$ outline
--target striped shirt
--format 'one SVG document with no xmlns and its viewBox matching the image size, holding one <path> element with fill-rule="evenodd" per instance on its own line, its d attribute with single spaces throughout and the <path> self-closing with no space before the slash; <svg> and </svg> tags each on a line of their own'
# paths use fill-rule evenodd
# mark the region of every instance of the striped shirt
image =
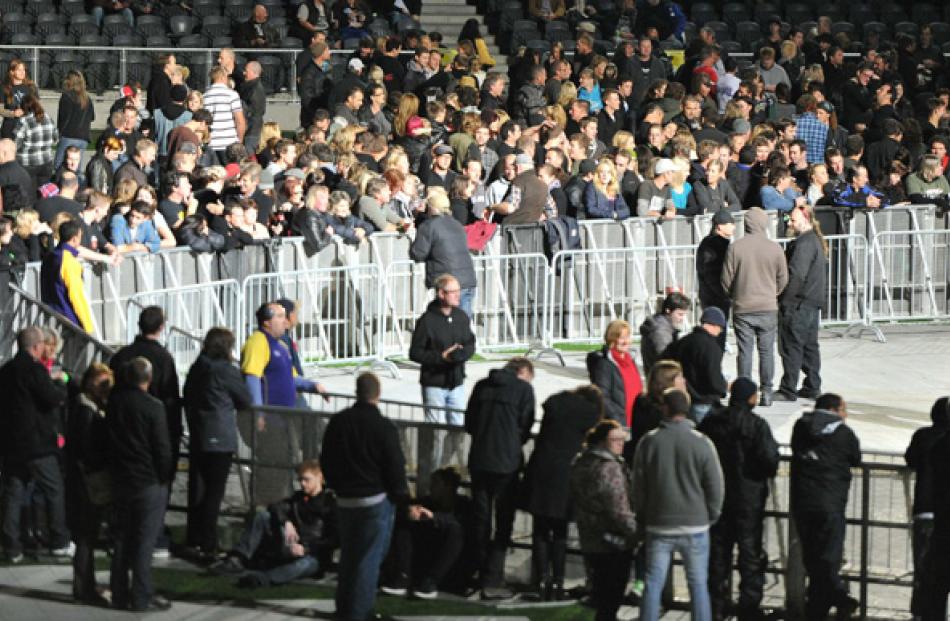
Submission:
<svg viewBox="0 0 950 621">
<path fill-rule="evenodd" d="M 239 142 L 238 136 L 234 120 L 234 113 L 242 110 L 241 100 L 237 92 L 231 89 L 226 84 L 213 84 L 204 94 L 204 108 L 211 113 L 213 118 L 210 128 L 210 148 L 215 151 L 222 151 L 232 144 Z"/>
</svg>

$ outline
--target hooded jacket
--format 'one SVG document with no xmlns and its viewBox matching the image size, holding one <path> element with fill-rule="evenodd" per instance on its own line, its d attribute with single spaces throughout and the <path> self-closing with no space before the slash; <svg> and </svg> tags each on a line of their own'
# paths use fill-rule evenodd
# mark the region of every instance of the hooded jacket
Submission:
<svg viewBox="0 0 950 621">
<path fill-rule="evenodd" d="M 764 510 L 768 492 L 768 480 L 776 475 L 779 462 L 778 446 L 766 421 L 755 413 L 747 403 L 731 403 L 728 407 L 712 412 L 698 425 L 698 430 L 707 435 L 715 446 L 724 473 L 725 485 L 724 513 L 735 515 L 749 514 L 760 515 Z"/>
<path fill-rule="evenodd" d="M 463 225 L 451 216 L 429 217 L 419 225 L 416 236 L 410 247 L 409 256 L 413 261 L 426 263 L 426 274 L 425 283 L 428 288 L 434 287 L 434 281 L 442 274 L 452 274 L 459 282 L 461 289 L 475 288 L 477 284 L 473 260 L 468 249 L 466 233 Z"/>
<path fill-rule="evenodd" d="M 827 284 L 828 259 L 825 255 L 823 246 L 815 231 L 811 230 L 796 237 L 786 248 L 786 254 L 789 278 L 787 286 L 782 293 L 780 302 L 783 309 L 811 308 L 816 310 L 824 304 Z"/>
<path fill-rule="evenodd" d="M 509 368 L 491 370 L 488 377 L 476 383 L 467 405 L 464 424 L 466 432 L 471 436 L 471 443 L 468 464 L 470 471 L 504 474 L 514 473 L 521 467 L 523 459 L 522 446 L 529 438 L 535 414 L 535 397 L 532 385 L 521 379 Z"/>
<path fill-rule="evenodd" d="M 746 211 L 744 220 L 745 236 L 731 244 L 726 254 L 721 277 L 721 284 L 733 301 L 736 314 L 776 311 L 778 307 L 777 299 L 788 283 L 788 271 L 785 257 L 780 245 L 769 239 L 766 233 L 768 222 L 767 214 L 760 208 L 753 208 Z"/>
<path fill-rule="evenodd" d="M 465 362 L 475 353 L 475 337 L 471 330 L 471 321 L 465 312 L 456 306 L 451 309 L 451 313 L 447 316 L 442 312 L 438 300 L 433 300 L 419 319 L 413 331 L 409 354 L 411 360 L 420 364 L 420 384 L 425 387 L 433 387 L 452 389 L 463 384 L 465 376 Z M 443 358 L 443 352 L 456 343 L 463 346 L 450 354 L 448 361 Z"/>
<path fill-rule="evenodd" d="M 817 409 L 803 415 L 794 425 L 791 441 L 793 455 L 791 467 L 791 507 L 794 512 L 845 512 L 852 475 L 851 468 L 861 464 L 861 450 L 858 438 L 837 413 L 830 411 Z"/>
<path fill-rule="evenodd" d="M 672 343 L 678 338 L 680 332 L 672 323 L 667 313 L 661 312 L 646 318 L 639 328 L 641 336 L 641 352 L 644 369 L 647 373 L 659 358 L 660 354 Z"/>
<path fill-rule="evenodd" d="M 582 551 L 587 554 L 606 553 L 620 549 L 631 549 L 636 537 L 636 520 L 631 509 L 630 493 L 631 481 L 622 459 L 599 447 L 586 450 L 575 460 L 570 473 L 570 493 L 575 510 Z M 617 544 L 610 544 L 605 536 L 611 536 Z"/>
<path fill-rule="evenodd" d="M 722 363 L 723 351 L 717 340 L 701 326 L 696 326 L 690 334 L 678 340 L 673 341 L 660 355 L 660 359 L 670 359 L 680 361 L 690 396 L 694 403 L 705 404 L 718 404 L 720 398 L 726 396 L 728 385 L 722 373 Z"/>
<path fill-rule="evenodd" d="M 914 469 L 916 474 L 913 505 L 913 516 L 918 517 L 933 516 L 934 508 L 934 474 L 932 470 L 932 449 L 938 441 L 945 437 L 950 427 L 950 401 L 946 396 L 936 401 L 931 410 L 932 425 L 919 429 L 915 432 L 905 453 L 905 461 L 910 468 Z"/>
<path fill-rule="evenodd" d="M 191 445 L 194 449 L 205 452 L 236 452 L 238 447 L 237 436 L 237 412 L 250 407 L 252 398 L 239 369 L 229 361 L 211 358 L 202 353 L 189 370 L 184 388 L 184 398 L 189 428 L 191 432 Z"/>
<path fill-rule="evenodd" d="M 0 421 L 3 429 L 3 437 L 0 441 L 0 454 L 18 463 L 55 454 L 57 450 L 56 436 L 59 417 L 59 408 L 67 399 L 67 390 L 64 383 L 52 379 L 44 366 L 35 360 L 26 352 L 21 350 L 13 358 L 0 368 L 0 390 L 4 400 Z"/>
</svg>

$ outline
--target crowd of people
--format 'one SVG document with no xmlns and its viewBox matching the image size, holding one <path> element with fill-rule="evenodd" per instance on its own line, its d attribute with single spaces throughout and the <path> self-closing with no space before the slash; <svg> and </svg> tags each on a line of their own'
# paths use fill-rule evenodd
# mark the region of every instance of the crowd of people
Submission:
<svg viewBox="0 0 950 621">
<path fill-rule="evenodd" d="M 844 398 L 822 391 L 817 320 L 826 295 L 827 249 L 814 213 L 821 206 L 874 209 L 915 202 L 947 206 L 950 85 L 929 31 L 868 45 L 853 65 L 825 19 L 812 33 L 771 27 L 752 64 L 741 69 L 705 27 L 685 47 L 685 61 L 675 72 L 662 48 L 682 38 L 681 10 L 669 0 L 639 2 L 634 36 L 621 36 L 613 54 L 603 54 L 594 35 L 616 35 L 610 11 L 573 21 L 563 2 L 533 2 L 531 14 L 543 25 L 564 21 L 577 49 L 518 50 L 506 75 L 496 71 L 477 21 L 467 23 L 456 43 L 413 29 L 373 41 L 361 27 L 370 7 L 348 0 L 329 13 L 319 0 L 298 13 L 308 46 L 298 65 L 299 127 L 282 127 L 268 119 L 259 61 L 221 49 L 204 93 L 187 87 L 187 71 L 171 53 L 158 56 L 148 88 L 125 84 L 95 145 L 90 144 L 95 111 L 81 71 L 68 72 L 55 121 L 45 111 L 23 61 L 11 61 L 3 80 L 0 134 L 0 275 L 9 280 L 26 261 L 42 261 L 42 300 L 89 333 L 95 328 L 83 290 L 81 261 L 120 262 L 123 255 L 185 245 L 196 252 L 224 252 L 294 234 L 318 251 L 335 239 L 358 246 L 376 231 L 405 233 L 436 297 L 416 323 L 409 355 L 418 364 L 426 422 L 456 426 L 438 435 L 427 460 L 434 469 L 426 496 L 411 497 L 399 435 L 378 409 L 382 388 L 371 373 L 358 378 L 355 405 L 330 419 L 319 460 L 299 463 L 296 493 L 284 468 L 258 469 L 268 508 L 254 516 L 234 549 L 220 551 L 216 529 L 233 459 L 243 436 L 237 414 L 253 406 L 302 407 L 302 394 L 327 392 L 307 377 L 292 337 L 298 308 L 292 299 L 265 303 L 236 364 L 234 326 L 211 329 L 183 383 L 159 340 L 166 320 L 158 307 L 140 313 L 140 336 L 105 365 L 94 364 L 75 378 L 55 364 L 55 335 L 30 327 L 18 334 L 18 353 L 0 369 L 0 391 L 9 396 L 3 443 L 3 548 L 12 563 L 39 545 L 74 562 L 74 594 L 78 600 L 141 611 L 170 606 L 152 587 L 150 561 L 170 545 L 163 519 L 186 428 L 189 452 L 187 533 L 179 553 L 255 588 L 331 570 L 339 547 L 337 611 L 345 619 L 362 621 L 371 613 L 376 591 L 432 598 L 441 590 L 479 589 L 485 598 L 506 597 L 505 563 L 517 509 L 533 515 L 531 588 L 541 599 L 563 599 L 569 522 L 576 521 L 597 619 L 614 619 L 632 574 L 644 619 L 657 619 L 672 551 L 685 558 L 694 619 L 761 619 L 765 564 L 761 533 L 769 478 L 775 476 L 779 455 L 768 426 L 753 410 L 780 401 L 815 400 L 792 434 L 792 504 L 809 578 L 807 618 L 848 617 L 857 608 L 840 575 L 850 471 L 861 459 Z M 536 410 L 531 361 L 516 357 L 465 392 L 465 365 L 477 349 L 470 321 L 476 285 L 470 242 L 495 224 L 561 223 L 548 231 L 570 230 L 571 219 L 689 216 L 712 213 L 712 228 L 697 250 L 698 300 L 673 292 L 641 326 L 641 361 L 632 350 L 633 326 L 616 320 L 586 361 L 591 384 L 549 396 L 529 460 L 523 460 Z M 932 620 L 946 613 L 947 498 L 934 482 L 945 469 L 946 403 L 934 407 L 934 428 L 914 439 L 907 462 L 918 471 L 914 540 L 917 573 L 913 614 Z M 261 460 L 300 454 L 293 434 L 280 415 L 255 410 L 252 437 Z M 95 582 L 93 552 L 106 519 L 113 524 L 110 599 Z M 242 34 L 250 48 L 272 45 L 266 11 L 255 10 Z M 782 211 L 793 240 L 785 252 L 767 236 L 767 210 Z M 738 377 L 730 385 L 721 370 L 730 318 L 738 349 Z M 341 75 L 332 75 L 331 51 L 344 38 L 359 39 Z M 733 547 L 739 548 L 740 600 L 730 601 Z M 684 318 L 694 303 L 702 307 L 698 326 L 681 336 Z M 459 494 L 460 472 L 463 465 L 471 479 L 471 496 Z M 39 503 L 43 520 L 23 519 L 23 507 Z M 744 213 L 745 236 L 732 243 L 738 211 Z M 472 438 L 468 454 L 461 455 L 461 429 Z M 776 340 L 784 373 L 775 383 Z M 759 383 L 750 379 L 758 355 Z"/>
</svg>

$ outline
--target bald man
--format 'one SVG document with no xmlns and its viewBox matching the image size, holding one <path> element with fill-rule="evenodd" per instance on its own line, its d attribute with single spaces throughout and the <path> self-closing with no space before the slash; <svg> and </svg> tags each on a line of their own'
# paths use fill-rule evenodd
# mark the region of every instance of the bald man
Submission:
<svg viewBox="0 0 950 621">
<path fill-rule="evenodd" d="M 23 208 L 32 208 L 36 202 L 36 188 L 31 175 L 16 159 L 16 147 L 14 141 L 9 139 L 0 139 L 0 188 L 2 188 L 3 208 L 7 213 Z"/>
<path fill-rule="evenodd" d="M 252 60 L 245 65 L 244 72 L 244 81 L 237 90 L 241 98 L 247 127 L 245 132 L 244 143 L 250 153 L 256 152 L 259 144 L 264 115 L 266 110 L 266 94 L 260 79 L 262 68 L 259 62 Z"/>
<path fill-rule="evenodd" d="M 268 24 L 268 11 L 264 5 L 256 4 L 253 9 L 250 19 L 239 26 L 234 38 L 236 47 L 243 48 L 277 48 L 278 34 L 275 28 Z"/>
</svg>

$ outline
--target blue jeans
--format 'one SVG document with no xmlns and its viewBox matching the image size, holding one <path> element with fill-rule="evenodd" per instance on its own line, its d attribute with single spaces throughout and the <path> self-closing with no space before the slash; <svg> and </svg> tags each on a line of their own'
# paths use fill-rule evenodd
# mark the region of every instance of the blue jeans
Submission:
<svg viewBox="0 0 950 621">
<path fill-rule="evenodd" d="M 365 621 L 373 611 L 381 564 L 388 550 L 393 526 L 394 506 L 387 498 L 379 503 L 369 507 L 351 508 L 337 507 L 337 511 L 340 546 L 340 557 L 338 583 L 335 599 L 337 617 L 346 621 Z"/>
<path fill-rule="evenodd" d="M 476 295 L 477 287 L 473 287 L 469 288 L 462 288 L 460 294 L 460 302 L 459 307 L 468 315 L 470 320 L 473 319 L 473 307 L 475 295 Z"/>
<path fill-rule="evenodd" d="M 460 412 L 447 411 L 442 408 L 452 408 L 465 410 L 466 405 L 464 384 L 451 389 L 422 386 L 426 422 L 453 425 L 461 427 L 464 423 L 464 415 Z M 433 471 L 443 465 L 443 461 L 449 459 L 458 449 L 461 443 L 462 432 L 436 431 L 433 438 L 431 465 Z"/>
<path fill-rule="evenodd" d="M 33 481 L 45 502 L 50 548 L 55 550 L 69 545 L 69 536 L 66 525 L 65 499 L 64 484 L 58 459 L 55 455 L 51 455 L 19 463 L 9 458 L 4 463 L 2 481 L 3 490 L 2 505 L 3 518 L 2 529 L 2 542 L 8 556 L 16 556 L 22 552 L 21 531 L 20 519 L 23 505 L 31 498 L 26 489 L 29 482 Z"/>
<path fill-rule="evenodd" d="M 711 609 L 707 583 L 710 543 L 708 531 L 689 535 L 661 535 L 648 532 L 646 537 L 647 565 L 644 592 L 640 612 L 640 621 L 657 621 L 660 616 L 660 604 L 661 594 L 670 568 L 672 552 L 678 552 L 684 561 L 691 600 L 691 621 L 711 621 Z"/>
<path fill-rule="evenodd" d="M 319 561 L 313 556 L 306 554 L 302 557 L 292 558 L 286 553 L 281 532 L 275 532 L 269 511 L 258 511 L 243 533 L 239 542 L 233 550 L 247 559 L 254 557 L 263 543 L 277 549 L 261 550 L 260 554 L 268 559 L 276 557 L 287 562 L 280 562 L 269 569 L 247 572 L 260 577 L 265 585 L 276 585 L 285 584 L 297 579 L 315 574 L 319 569 Z"/>
<path fill-rule="evenodd" d="M 61 137 L 59 141 L 54 159 L 53 168 L 54 172 L 60 167 L 64 160 L 67 147 L 74 146 L 79 147 L 81 152 L 85 151 L 88 145 L 88 141 L 73 138 Z M 79 171 L 83 170 L 81 156 Z"/>
<path fill-rule="evenodd" d="M 712 410 L 712 405 L 710 404 L 692 403 L 690 410 L 690 418 L 698 425 L 708 414 Z"/>
<path fill-rule="evenodd" d="M 92 14 L 97 24 L 101 29 L 105 13 L 103 7 L 97 6 L 92 8 Z M 122 15 L 130 26 L 134 27 L 134 14 L 130 8 L 123 8 L 118 13 Z"/>
</svg>

